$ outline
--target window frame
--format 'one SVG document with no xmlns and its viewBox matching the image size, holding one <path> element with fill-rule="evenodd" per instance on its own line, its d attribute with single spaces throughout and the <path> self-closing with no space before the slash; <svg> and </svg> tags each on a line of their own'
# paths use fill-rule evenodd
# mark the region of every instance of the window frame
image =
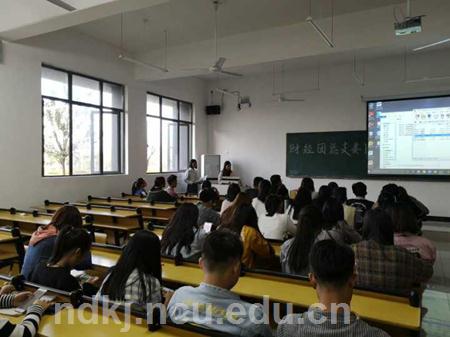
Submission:
<svg viewBox="0 0 450 337">
<path fill-rule="evenodd" d="M 152 175 L 157 174 L 174 174 L 182 172 L 188 168 L 180 168 L 180 124 L 188 125 L 188 134 L 187 132 L 188 139 L 187 164 L 189 164 L 189 161 L 192 155 L 193 143 L 194 115 L 194 103 L 172 97 L 159 94 L 151 91 L 147 91 L 146 96 L 146 127 L 148 127 L 147 118 L 159 119 L 160 136 L 159 145 L 159 170 L 154 172 L 148 172 L 148 161 L 147 163 L 146 174 Z M 176 122 L 177 124 L 177 171 L 163 171 L 162 168 L 163 164 L 162 145 L 163 134 L 162 127 L 163 121 Z M 171 100 L 177 102 L 177 119 L 163 117 L 162 112 L 163 105 L 162 103 L 163 99 Z M 159 116 L 149 114 L 147 107 L 147 100 L 149 95 L 157 97 L 159 101 Z M 181 103 L 190 105 L 191 110 L 190 121 L 180 119 L 180 109 Z M 148 141 L 146 150 L 148 155 Z M 148 128 L 147 132 L 148 135 Z"/>
<path fill-rule="evenodd" d="M 64 69 L 43 63 L 40 68 L 46 68 L 66 73 L 68 81 L 68 87 L 67 98 L 62 98 L 43 95 L 41 86 L 41 131 L 42 135 L 41 144 L 41 154 L 42 158 L 41 165 L 41 177 L 46 178 L 71 177 L 102 176 L 107 175 L 119 175 L 124 173 L 124 168 L 125 148 L 124 144 L 125 134 L 125 86 L 119 83 Z M 65 175 L 45 175 L 45 141 L 44 126 L 45 122 L 44 103 L 44 99 L 62 102 L 68 105 L 69 115 L 69 173 Z M 100 169 L 98 173 L 78 174 L 73 174 L 73 105 L 98 109 L 100 112 L 99 129 L 99 165 Z M 103 134 L 103 114 L 105 109 L 109 113 L 115 114 L 119 115 L 117 128 L 118 132 L 118 171 L 104 171 Z M 100 101 L 100 105 L 97 105 L 73 100 L 73 76 L 82 77 L 99 82 Z M 121 109 L 114 107 L 103 106 L 103 91 L 104 83 L 106 83 L 118 86 L 122 89 L 122 105 Z"/>
</svg>

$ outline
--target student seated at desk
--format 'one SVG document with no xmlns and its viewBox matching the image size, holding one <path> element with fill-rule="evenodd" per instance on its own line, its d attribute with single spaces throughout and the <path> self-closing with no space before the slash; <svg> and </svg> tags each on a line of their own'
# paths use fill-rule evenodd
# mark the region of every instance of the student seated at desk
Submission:
<svg viewBox="0 0 450 337">
<path fill-rule="evenodd" d="M 28 308 L 25 316 L 21 323 L 15 325 L 11 323 L 6 319 L 0 318 L 0 337 L 32 337 L 36 335 L 42 315 L 52 303 L 38 300 Z M 29 299 L 33 294 L 29 292 L 21 292 L 13 294 L 12 293 L 15 289 L 10 285 L 5 285 L 0 290 L 0 309 L 16 308 Z"/>
<path fill-rule="evenodd" d="M 311 195 L 311 199 L 313 199 L 317 198 L 318 194 L 315 190 L 315 187 L 313 179 L 309 177 L 304 177 L 302 180 L 300 187 L 300 188 L 309 190 Z"/>
<path fill-rule="evenodd" d="M 286 239 L 290 235 L 295 234 L 296 228 L 288 213 L 283 212 L 284 205 L 284 201 L 280 196 L 274 195 L 270 195 L 267 199 L 265 204 L 266 210 L 266 214 L 258 218 L 258 226 L 265 239 L 282 240 Z"/>
<path fill-rule="evenodd" d="M 236 211 L 231 228 L 230 229 L 237 234 L 239 234 L 243 243 L 244 249 L 242 257 L 242 263 L 249 269 L 257 268 L 257 260 L 261 260 L 264 264 L 265 267 L 272 265 L 275 257 L 273 248 L 268 241 L 264 238 L 259 229 L 258 224 L 258 218 L 253 207 L 249 205 L 243 204 Z"/>
<path fill-rule="evenodd" d="M 355 230 L 360 231 L 362 227 L 363 223 L 364 216 L 367 210 L 372 209 L 374 202 L 370 201 L 365 198 L 367 194 L 367 186 L 362 182 L 358 182 L 352 185 L 352 190 L 355 196 L 355 198 L 347 200 L 346 205 L 354 208 L 353 219 L 347 219 L 347 221 Z"/>
<path fill-rule="evenodd" d="M 259 336 L 264 337 L 273 336 L 268 324 L 260 323 L 254 323 L 251 318 L 258 322 L 265 322 L 264 312 L 259 306 L 242 301 L 239 296 L 230 291 L 235 286 L 239 279 L 241 271 L 241 257 L 243 253 L 242 243 L 237 235 L 227 230 L 213 232 L 207 237 L 203 246 L 202 255 L 199 262 L 204 274 L 203 282 L 197 287 L 185 286 L 175 291 L 168 305 L 168 314 L 172 321 L 179 324 L 188 323 L 227 333 L 234 336 L 243 336 L 248 337 Z M 228 319 L 234 315 L 236 305 L 240 305 L 241 309 L 237 320 L 232 321 Z M 210 314 L 206 312 L 208 305 L 211 309 L 212 320 L 206 318 Z M 223 324 L 218 324 L 219 319 Z"/>
<path fill-rule="evenodd" d="M 132 188 L 132 193 L 130 193 L 134 196 L 145 197 L 147 196 L 146 186 L 147 188 L 147 183 L 143 178 L 139 178 L 133 183 Z"/>
<path fill-rule="evenodd" d="M 377 337 L 389 337 L 387 333 L 377 328 L 372 327 L 362 320 L 355 314 L 351 312 L 351 301 L 356 277 L 354 268 L 355 264 L 355 257 L 352 249 L 347 246 L 341 245 L 332 240 L 326 240 L 316 243 L 311 251 L 310 260 L 312 271 L 309 276 L 311 282 L 316 291 L 321 307 L 317 306 L 302 314 L 289 314 L 278 324 L 277 337 L 299 336 L 318 337 L 322 336 Z"/>
<path fill-rule="evenodd" d="M 82 286 L 77 279 L 70 274 L 71 270 L 82 261 L 89 252 L 91 247 L 91 238 L 88 232 L 81 228 L 69 227 L 65 227 L 58 233 L 52 255 L 48 261 L 43 261 L 36 266 L 31 276 L 30 281 L 37 284 L 69 292 L 81 289 L 87 295 L 94 295 L 97 291 L 94 285 L 98 278 L 94 277 L 89 278 Z"/>
<path fill-rule="evenodd" d="M 223 213 L 220 218 L 220 228 L 224 228 L 231 229 L 234 219 L 235 214 L 237 210 L 242 204 L 251 205 L 251 200 L 248 195 L 244 192 L 240 192 L 236 197 L 230 206 Z"/>
<path fill-rule="evenodd" d="M 258 217 L 262 216 L 266 213 L 265 204 L 267 198 L 270 194 L 271 189 L 271 185 L 270 181 L 266 180 L 262 180 L 259 185 L 258 192 L 258 196 L 252 200 L 252 205 L 254 208 Z"/>
<path fill-rule="evenodd" d="M 162 302 L 161 283 L 161 245 L 158 236 L 151 231 L 142 230 L 135 233 L 130 239 L 124 248 L 120 257 L 117 263 L 106 277 L 97 295 L 103 296 L 112 301 L 123 303 L 132 303 L 145 308 L 148 303 L 156 304 Z"/>
<path fill-rule="evenodd" d="M 161 177 L 156 177 L 154 185 L 150 191 L 148 195 L 146 200 L 150 202 L 175 202 L 177 198 L 170 195 L 168 192 L 164 190 L 166 184 L 165 179 L 164 177 L 160 176 Z"/>
<path fill-rule="evenodd" d="M 403 248 L 394 246 L 394 231 L 392 221 L 388 214 L 380 208 L 368 210 L 365 216 L 363 228 L 363 236 L 364 240 L 352 246 L 356 257 L 357 285 L 377 289 L 408 292 L 414 288 L 417 288 L 430 279 L 433 273 L 433 268 L 431 263 L 426 262 Z"/>
<path fill-rule="evenodd" d="M 285 185 L 282 182 L 281 176 L 277 174 L 275 174 L 270 177 L 271 189 L 270 194 L 275 194 L 279 196 L 284 200 L 289 200 L 289 192 Z"/>
<path fill-rule="evenodd" d="M 177 209 L 176 212 L 165 229 L 162 236 L 161 243 L 161 251 L 163 254 L 170 255 L 179 260 L 184 259 L 194 259 L 199 256 L 204 239 L 207 235 L 202 226 L 197 226 L 199 213 L 197 206 L 189 203 L 180 205 Z"/>
<path fill-rule="evenodd" d="M 297 231 L 295 237 L 288 240 L 282 244 L 281 248 L 280 259 L 282 270 L 285 273 L 299 275 L 306 275 L 310 272 L 309 257 L 310 252 L 318 236 L 322 230 L 322 214 L 315 206 L 309 205 L 301 209 L 299 216 L 297 227 Z"/>
<path fill-rule="evenodd" d="M 240 192 L 241 191 L 239 185 L 235 183 L 231 183 L 228 188 L 227 190 L 227 194 L 221 205 L 220 215 L 222 215 L 225 210 L 229 207 L 230 207 L 232 203 Z"/>
<path fill-rule="evenodd" d="M 318 209 L 322 210 L 323 206 L 327 200 L 331 198 L 331 192 L 330 188 L 326 185 L 322 185 L 319 189 L 318 193 L 317 198 L 313 199 L 312 203 L 313 203 L 314 207 L 315 205 Z"/>
<path fill-rule="evenodd" d="M 54 214 L 50 223 L 46 226 L 40 226 L 32 235 L 24 258 L 24 262 L 21 270 L 21 274 L 24 275 L 26 280 L 29 280 L 36 265 L 43 261 L 47 261 L 52 254 L 57 236 L 60 231 L 66 227 L 82 228 L 83 224 L 82 216 L 77 208 L 73 206 L 63 206 Z M 80 264 L 74 268 L 78 270 L 84 270 L 92 267 L 90 251 Z"/>
<path fill-rule="evenodd" d="M 386 210 L 392 219 L 394 230 L 394 242 L 395 246 L 402 247 L 414 253 L 418 253 L 421 258 L 429 263 L 434 264 L 436 257 L 436 248 L 430 240 L 422 236 L 419 236 L 415 234 L 418 230 L 418 221 L 412 209 L 407 205 L 397 203 Z"/>
<path fill-rule="evenodd" d="M 256 198 L 258 195 L 258 191 L 259 183 L 264 179 L 261 177 L 255 177 L 253 180 L 253 187 L 246 190 L 245 193 L 252 199 Z"/>
<path fill-rule="evenodd" d="M 308 188 L 302 187 L 301 186 L 298 190 L 295 198 L 292 207 L 290 207 L 289 211 L 292 221 L 297 221 L 298 219 L 299 214 L 303 208 L 307 206 L 312 204 L 312 201 L 311 192 Z"/>
<path fill-rule="evenodd" d="M 344 211 L 343 206 L 341 202 L 334 198 L 329 198 L 325 203 L 322 209 L 323 221 L 323 229 L 321 233 L 317 236 L 317 241 L 331 239 L 343 244 L 352 244 L 361 241 L 361 236 L 352 228 L 345 222 L 344 217 Z"/>
<path fill-rule="evenodd" d="M 204 189 L 200 194 L 200 199 L 201 203 L 198 206 L 199 213 L 198 220 L 198 226 L 202 226 L 206 223 L 212 223 L 216 227 L 218 227 L 220 223 L 220 214 L 213 209 L 216 196 L 216 193 L 211 189 Z"/>
<path fill-rule="evenodd" d="M 177 176 L 175 175 L 170 175 L 167 179 L 168 187 L 166 188 L 166 192 L 171 196 L 175 198 L 178 198 L 178 195 L 176 191 L 177 183 Z"/>
</svg>

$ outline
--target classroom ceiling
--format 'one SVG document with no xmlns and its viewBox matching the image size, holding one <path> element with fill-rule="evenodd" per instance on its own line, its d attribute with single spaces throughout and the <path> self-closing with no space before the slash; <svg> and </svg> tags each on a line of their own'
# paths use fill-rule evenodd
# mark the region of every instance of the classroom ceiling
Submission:
<svg viewBox="0 0 450 337">
<path fill-rule="evenodd" d="M 47 0 L 1 0 L 0 5 L 0 32 L 5 31 L 44 20 L 59 16 L 67 13 L 67 10 L 64 9 Z M 63 2 L 77 9 L 84 9 L 109 2 L 114 0 L 63 0 Z"/>
<path fill-rule="evenodd" d="M 144 10 L 123 14 L 124 46 L 129 53 L 140 53 L 161 48 L 164 42 L 164 29 L 169 32 L 169 42 L 171 46 L 212 39 L 214 35 L 214 13 L 212 0 L 172 0 L 166 3 Z M 218 25 L 219 37 L 223 37 L 271 28 L 290 25 L 304 21 L 309 14 L 310 0 L 224 0 L 218 11 Z M 78 27 L 80 31 L 116 46 L 120 46 L 121 22 L 121 16 L 117 15 L 83 25 Z M 340 1 L 334 0 L 334 13 L 338 15 L 401 3 L 405 0 L 350 0 Z M 316 18 L 330 17 L 332 0 L 313 0 L 311 8 L 312 16 Z"/>
</svg>

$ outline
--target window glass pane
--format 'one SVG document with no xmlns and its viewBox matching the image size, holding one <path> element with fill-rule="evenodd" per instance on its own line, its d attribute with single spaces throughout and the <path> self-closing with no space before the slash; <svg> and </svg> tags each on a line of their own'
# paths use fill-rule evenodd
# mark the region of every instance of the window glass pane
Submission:
<svg viewBox="0 0 450 337">
<path fill-rule="evenodd" d="M 162 123 L 162 172 L 171 172 L 178 171 L 178 131 L 177 122 L 163 120 Z"/>
<path fill-rule="evenodd" d="M 162 117 L 173 119 L 178 119 L 178 114 L 177 101 L 172 100 L 163 98 L 162 101 Z"/>
<path fill-rule="evenodd" d="M 156 116 L 160 116 L 159 96 L 151 95 L 147 95 L 147 114 L 149 115 Z"/>
<path fill-rule="evenodd" d="M 116 85 L 109 83 L 103 83 L 103 106 L 111 107 L 119 109 L 123 109 L 123 87 L 118 85 Z"/>
<path fill-rule="evenodd" d="M 76 175 L 100 173 L 100 113 L 99 109 L 75 105 L 72 108 L 73 141 L 72 146 L 73 174 Z"/>
<path fill-rule="evenodd" d="M 72 79 L 73 85 L 72 91 L 73 100 L 76 101 L 91 104 L 100 105 L 100 83 L 101 82 L 84 77 L 73 75 Z"/>
<path fill-rule="evenodd" d="M 160 119 L 158 118 L 147 117 L 147 172 L 151 173 L 160 172 Z"/>
<path fill-rule="evenodd" d="M 179 153 L 180 157 L 179 156 L 180 166 L 180 170 L 186 170 L 188 166 L 189 154 L 189 125 L 180 123 L 180 149 Z"/>
<path fill-rule="evenodd" d="M 103 115 L 103 168 L 104 172 L 119 172 L 119 120 L 120 113 L 113 113 L 109 110 L 104 110 Z"/>
<path fill-rule="evenodd" d="M 70 125 L 69 104 L 58 101 L 44 99 L 43 107 L 44 145 L 44 175 L 49 176 L 70 175 L 69 169 Z"/>
<path fill-rule="evenodd" d="M 180 119 L 182 120 L 191 122 L 192 120 L 192 104 L 183 102 L 180 102 Z"/>
<path fill-rule="evenodd" d="M 68 99 L 68 74 L 64 72 L 44 67 L 42 67 L 41 74 L 41 93 L 45 96 L 49 96 L 57 98 Z"/>
</svg>

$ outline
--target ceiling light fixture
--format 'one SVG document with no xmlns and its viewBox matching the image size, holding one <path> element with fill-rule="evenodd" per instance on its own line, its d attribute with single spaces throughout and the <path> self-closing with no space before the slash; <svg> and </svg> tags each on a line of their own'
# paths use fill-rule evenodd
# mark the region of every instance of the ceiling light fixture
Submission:
<svg viewBox="0 0 450 337">
<path fill-rule="evenodd" d="M 422 50 L 439 45 L 450 42 L 450 38 L 447 38 L 440 41 L 432 43 L 419 47 L 413 49 L 414 52 Z"/>
<path fill-rule="evenodd" d="M 68 11 L 75 11 L 76 9 L 76 8 L 65 2 L 61 0 L 46 0 L 47 2 L 52 3 L 52 4 Z"/>
<path fill-rule="evenodd" d="M 310 0 L 309 5 L 309 15 L 306 19 L 305 21 L 313 27 L 316 32 L 317 32 L 330 48 L 334 48 L 335 47 L 334 42 L 334 0 L 331 0 L 331 37 L 329 37 L 319 25 L 317 25 L 312 17 L 312 1 Z"/>
</svg>

